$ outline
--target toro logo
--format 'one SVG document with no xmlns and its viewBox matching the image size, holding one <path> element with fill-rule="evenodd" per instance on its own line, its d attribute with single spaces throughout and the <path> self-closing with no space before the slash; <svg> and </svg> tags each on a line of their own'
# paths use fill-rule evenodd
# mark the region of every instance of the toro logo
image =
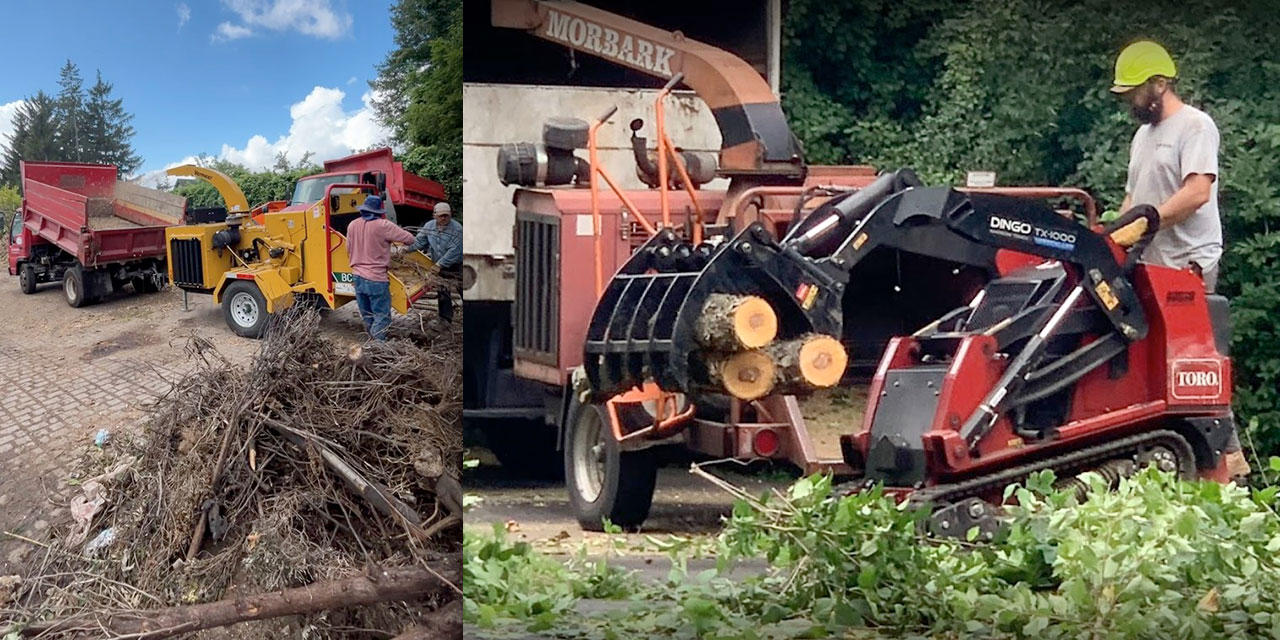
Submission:
<svg viewBox="0 0 1280 640">
<path fill-rule="evenodd" d="M 1214 359 L 1179 359 L 1172 362 L 1170 381 L 1172 395 L 1175 399 L 1186 400 L 1216 400 L 1221 396 L 1223 388 L 1222 362 Z"/>
<path fill-rule="evenodd" d="M 991 229 L 999 231 L 1005 231 L 1015 233 L 1021 235 L 1030 235 L 1032 231 L 1032 224 L 1022 221 L 1010 220 L 996 216 L 992 216 L 989 220 L 989 225 Z"/>
<path fill-rule="evenodd" d="M 674 50 L 642 38 L 634 37 L 583 19 L 565 15 L 554 9 L 549 9 L 545 37 L 583 48 L 596 54 L 667 77 L 671 77 L 670 60 L 676 54 Z"/>
</svg>

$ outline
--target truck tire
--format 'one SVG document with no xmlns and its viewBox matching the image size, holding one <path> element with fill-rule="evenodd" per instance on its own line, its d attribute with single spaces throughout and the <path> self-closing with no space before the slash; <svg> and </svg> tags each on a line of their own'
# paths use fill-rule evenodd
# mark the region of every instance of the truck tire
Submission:
<svg viewBox="0 0 1280 640">
<path fill-rule="evenodd" d="M 238 281 L 230 284 L 223 294 L 222 305 L 226 322 L 233 332 L 240 336 L 257 339 L 262 336 L 269 318 L 265 298 L 254 282 Z"/>
<path fill-rule="evenodd" d="M 64 296 L 69 305 L 74 308 L 80 308 L 89 304 L 92 299 L 87 290 L 85 272 L 81 266 L 77 265 L 66 270 L 63 277 L 63 288 Z"/>
<path fill-rule="evenodd" d="M 25 294 L 32 294 L 36 292 L 38 284 L 38 279 L 34 265 L 25 262 L 20 268 L 19 277 L 21 291 Z"/>
<path fill-rule="evenodd" d="M 657 470 L 657 462 L 652 450 L 623 451 L 606 426 L 603 408 L 597 405 L 583 405 L 574 400 L 566 424 L 564 455 L 566 483 L 571 507 L 583 530 L 602 531 L 604 518 L 627 531 L 638 528 L 648 516 L 655 489 Z"/>
</svg>

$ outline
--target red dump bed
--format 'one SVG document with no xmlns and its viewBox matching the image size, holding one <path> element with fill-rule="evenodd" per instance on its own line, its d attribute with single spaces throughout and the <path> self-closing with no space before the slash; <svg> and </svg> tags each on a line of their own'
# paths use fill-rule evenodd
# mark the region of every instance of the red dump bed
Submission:
<svg viewBox="0 0 1280 640">
<path fill-rule="evenodd" d="M 363 153 L 324 162 L 325 174 L 348 173 L 383 172 L 387 177 L 386 187 L 388 199 L 396 206 L 410 206 L 430 211 L 437 202 L 446 200 L 446 194 L 442 185 L 437 182 L 404 171 L 402 163 L 396 161 L 390 148 L 382 148 Z"/>
<path fill-rule="evenodd" d="M 74 256 L 86 267 L 165 256 L 165 228 L 178 222 L 172 214 L 171 195 L 117 181 L 117 171 L 114 166 L 73 163 L 23 162 L 21 168 L 24 196 L 23 222 L 32 234 Z"/>
</svg>

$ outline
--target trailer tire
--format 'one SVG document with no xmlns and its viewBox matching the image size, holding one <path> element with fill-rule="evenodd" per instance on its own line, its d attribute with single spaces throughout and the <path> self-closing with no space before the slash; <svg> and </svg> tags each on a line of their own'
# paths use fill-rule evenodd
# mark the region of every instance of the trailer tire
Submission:
<svg viewBox="0 0 1280 640">
<path fill-rule="evenodd" d="M 63 288 L 64 296 L 69 305 L 74 308 L 80 308 L 89 304 L 93 298 L 87 292 L 85 271 L 79 264 L 66 270 L 63 276 Z"/>
<path fill-rule="evenodd" d="M 38 279 L 34 265 L 30 263 L 24 263 L 20 269 L 19 275 L 20 289 L 25 294 L 34 294 L 38 286 Z"/>
<path fill-rule="evenodd" d="M 572 509 L 583 530 L 602 531 L 604 518 L 625 530 L 634 530 L 642 524 L 649 514 L 656 485 L 657 463 L 653 450 L 623 451 L 607 429 L 603 408 L 597 405 L 583 405 L 575 400 L 571 405 L 566 425 L 564 453 L 566 484 Z"/>
<path fill-rule="evenodd" d="M 222 306 L 226 323 L 233 332 L 240 336 L 257 339 L 263 335 L 269 318 L 265 298 L 253 282 L 238 281 L 230 284 L 224 292 L 222 298 Z"/>
</svg>

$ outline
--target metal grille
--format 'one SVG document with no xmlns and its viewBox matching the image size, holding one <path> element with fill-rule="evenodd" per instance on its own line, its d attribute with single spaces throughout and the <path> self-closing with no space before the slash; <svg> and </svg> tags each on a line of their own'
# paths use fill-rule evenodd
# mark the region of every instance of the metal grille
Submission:
<svg viewBox="0 0 1280 640">
<path fill-rule="evenodd" d="M 201 246 L 198 238 L 171 240 L 170 253 L 174 283 L 177 287 L 203 289 L 205 287 Z"/>
<path fill-rule="evenodd" d="M 559 302 L 560 222 L 558 218 L 517 213 L 516 287 L 514 341 L 517 356 L 555 366 L 558 362 L 559 330 Z"/>
</svg>

